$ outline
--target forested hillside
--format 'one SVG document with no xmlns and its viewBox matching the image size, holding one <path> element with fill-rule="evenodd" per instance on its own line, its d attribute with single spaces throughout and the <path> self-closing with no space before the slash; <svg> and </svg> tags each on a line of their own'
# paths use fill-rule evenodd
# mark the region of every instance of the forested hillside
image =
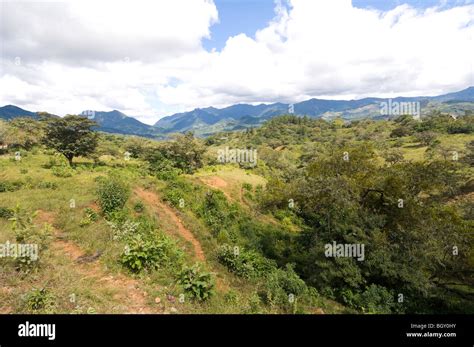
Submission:
<svg viewBox="0 0 474 347">
<path fill-rule="evenodd" d="M 77 116 L 36 120 L 19 118 L 0 124 L 0 245 L 24 244 L 37 245 L 36 253 L 2 257 L 0 271 L 0 312 L 9 313 L 302 313 L 474 313 L 473 247 L 474 213 L 474 116 L 468 112 L 458 118 L 436 111 L 418 121 L 407 115 L 393 120 L 328 121 L 288 115 L 273 118 L 258 128 L 219 133 L 202 140 L 187 132 L 163 142 L 137 137 L 107 134 L 94 131 L 94 122 Z M 358 256 L 329 251 L 333 245 L 357 245 Z"/>
</svg>

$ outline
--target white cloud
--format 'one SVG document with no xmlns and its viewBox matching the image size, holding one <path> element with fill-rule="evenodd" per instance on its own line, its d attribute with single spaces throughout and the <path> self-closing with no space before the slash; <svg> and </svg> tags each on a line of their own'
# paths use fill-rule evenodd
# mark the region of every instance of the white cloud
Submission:
<svg viewBox="0 0 474 347">
<path fill-rule="evenodd" d="M 242 34 L 229 38 L 222 52 L 205 52 L 200 41 L 209 35 L 210 27 L 218 18 L 214 4 L 207 0 L 136 1 L 125 1 L 77 1 L 65 3 L 2 3 L 0 31 L 2 39 L 4 64 L 0 79 L 0 104 L 12 103 L 34 110 L 47 110 L 61 115 L 86 109 L 108 110 L 116 108 L 149 123 L 155 122 L 160 114 L 208 106 L 223 106 L 239 102 L 294 102 L 313 97 L 347 98 L 351 97 L 437 94 L 461 89 L 474 84 L 473 66 L 474 56 L 474 5 L 466 5 L 448 9 L 440 7 L 420 11 L 404 4 L 388 12 L 354 8 L 349 0 L 318 1 L 314 0 L 291 0 L 288 4 L 278 5 L 276 18 L 252 38 Z M 21 57 L 21 65 L 14 65 L 15 57 Z"/>
</svg>

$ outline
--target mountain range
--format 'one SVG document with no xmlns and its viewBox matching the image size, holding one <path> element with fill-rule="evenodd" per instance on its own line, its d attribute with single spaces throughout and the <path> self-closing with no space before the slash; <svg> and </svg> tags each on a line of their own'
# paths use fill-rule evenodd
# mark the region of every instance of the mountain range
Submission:
<svg viewBox="0 0 474 347">
<path fill-rule="evenodd" d="M 371 97 L 357 100 L 341 100 L 311 99 L 293 104 L 278 103 L 253 105 L 247 104 L 238 104 L 219 109 L 214 107 L 198 108 L 188 112 L 179 113 L 162 118 L 153 125 L 147 125 L 117 110 L 109 111 L 84 111 L 79 113 L 98 122 L 98 129 L 105 132 L 143 136 L 153 138 L 164 138 L 172 133 L 192 131 L 199 136 L 206 136 L 221 131 L 227 131 L 238 130 L 258 126 L 267 120 L 276 116 L 290 113 L 291 107 L 294 114 L 316 118 L 331 119 L 339 117 L 346 120 L 355 120 L 365 118 L 378 119 L 391 117 L 387 115 L 381 115 L 381 103 L 389 100 Z M 462 115 L 467 111 L 474 111 L 474 87 L 470 87 L 461 91 L 437 96 L 403 97 L 392 98 L 390 102 L 419 102 L 421 106 L 421 116 L 427 115 L 435 109 L 457 115 Z M 40 113 L 25 110 L 13 105 L 8 105 L 0 108 L 0 119 L 10 120 L 19 117 L 27 117 L 38 118 Z"/>
</svg>

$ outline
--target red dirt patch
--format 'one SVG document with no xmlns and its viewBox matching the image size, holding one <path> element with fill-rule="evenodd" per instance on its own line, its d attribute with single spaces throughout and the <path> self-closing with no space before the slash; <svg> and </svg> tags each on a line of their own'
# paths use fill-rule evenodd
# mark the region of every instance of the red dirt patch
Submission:
<svg viewBox="0 0 474 347">
<path fill-rule="evenodd" d="M 215 176 L 212 176 L 208 177 L 202 177 L 201 180 L 206 184 L 212 187 L 217 188 L 224 188 L 228 186 L 228 184 L 226 181 L 219 177 Z"/>
<path fill-rule="evenodd" d="M 137 188 L 135 192 L 139 197 L 150 205 L 155 207 L 154 211 L 160 216 L 160 212 L 163 212 L 173 221 L 177 228 L 176 232 L 180 236 L 193 245 L 194 253 L 196 258 L 201 261 L 205 261 L 205 256 L 200 243 L 196 238 L 184 225 L 181 220 L 172 209 L 171 207 L 161 201 L 156 193 L 150 191 L 146 191 L 141 188 Z M 155 208 L 158 207 L 159 209 Z"/>
<path fill-rule="evenodd" d="M 46 224 L 46 223 L 51 225 L 52 226 L 55 219 L 55 216 L 53 212 L 42 210 L 38 210 L 37 213 L 35 220 L 37 224 L 43 225 Z"/>
<path fill-rule="evenodd" d="M 225 191 L 220 188 L 225 188 L 228 186 L 228 182 L 227 182 L 221 178 L 216 176 L 210 176 L 208 177 L 201 177 L 200 180 L 206 185 L 212 188 L 220 190 L 226 197 L 229 201 L 233 201 L 232 197 Z"/>
</svg>

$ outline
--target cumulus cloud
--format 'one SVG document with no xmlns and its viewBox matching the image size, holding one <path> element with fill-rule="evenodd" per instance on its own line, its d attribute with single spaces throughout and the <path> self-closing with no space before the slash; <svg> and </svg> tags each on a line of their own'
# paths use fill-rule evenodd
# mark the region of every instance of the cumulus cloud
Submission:
<svg viewBox="0 0 474 347">
<path fill-rule="evenodd" d="M 251 37 L 241 34 L 229 38 L 221 51 L 206 52 L 200 42 L 210 35 L 211 26 L 218 20 L 217 9 L 211 0 L 131 1 L 86 1 L 61 2 L 2 2 L 0 6 L 2 53 L 3 62 L 0 77 L 0 104 L 12 103 L 34 110 L 45 110 L 62 115 L 87 109 L 109 110 L 116 108 L 151 124 L 165 114 L 199 107 L 222 106 L 240 102 L 296 102 L 313 97 L 342 98 L 356 98 L 368 96 L 431 95 L 458 90 L 474 84 L 473 68 L 474 54 L 474 5 L 417 9 L 404 4 L 388 12 L 353 7 L 350 0 L 294 0 L 276 3 L 274 19 Z"/>
</svg>

